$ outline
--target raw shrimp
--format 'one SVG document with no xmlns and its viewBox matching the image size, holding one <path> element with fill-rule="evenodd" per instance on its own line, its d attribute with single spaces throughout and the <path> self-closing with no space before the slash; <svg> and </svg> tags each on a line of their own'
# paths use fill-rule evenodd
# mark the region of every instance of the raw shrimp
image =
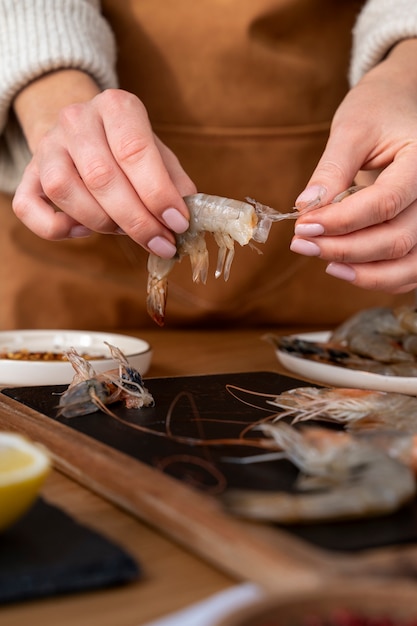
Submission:
<svg viewBox="0 0 417 626">
<path fill-rule="evenodd" d="M 68 418 L 87 414 L 101 410 L 113 416 L 107 405 L 122 400 L 127 408 L 140 408 L 144 406 L 153 406 L 154 399 L 143 383 L 142 377 L 138 371 L 131 367 L 125 356 L 120 349 L 105 342 L 109 348 L 112 356 L 119 364 L 118 369 L 97 374 L 90 362 L 84 359 L 72 347 L 66 354 L 75 371 L 73 380 L 66 391 L 61 395 L 57 414 Z"/>
<path fill-rule="evenodd" d="M 399 323 L 404 331 L 412 333 L 417 335 L 417 311 L 415 307 L 405 306 L 394 309 L 394 314 Z"/>
<path fill-rule="evenodd" d="M 275 422 L 288 417 L 292 418 L 292 423 L 305 422 L 310 420 L 321 421 L 343 425 L 349 433 L 365 435 L 373 439 L 374 443 L 381 447 L 391 456 L 406 464 L 417 474 L 417 397 L 398 393 L 344 388 L 326 388 L 303 387 L 287 390 L 268 403 L 283 410 L 274 418 Z"/>
<path fill-rule="evenodd" d="M 285 423 L 260 425 L 264 434 L 272 438 L 281 454 L 289 460 L 301 471 L 292 492 L 233 490 L 227 491 L 222 498 L 222 502 L 232 513 L 246 518 L 284 523 L 304 523 L 328 520 L 348 519 L 387 514 L 398 509 L 416 494 L 416 485 L 413 474 L 409 467 L 391 457 L 383 450 L 360 438 L 356 438 L 345 432 L 336 432 L 321 428 L 305 428 L 301 431 Z"/>
<path fill-rule="evenodd" d="M 404 308 L 399 318 L 393 309 L 382 307 L 377 307 L 361 311 L 339 326 L 332 334 L 330 338 L 330 343 L 339 343 L 348 347 L 353 353 L 385 363 L 390 363 L 402 361 L 414 361 L 414 356 L 406 351 L 400 341 L 409 334 L 402 324 L 401 319 L 406 317 Z"/>
<path fill-rule="evenodd" d="M 274 419 L 279 420 L 285 417 L 292 417 L 292 423 L 314 420 L 327 421 L 349 426 L 354 429 L 356 423 L 361 422 L 363 429 L 366 425 L 370 428 L 377 427 L 389 430 L 401 430 L 417 434 L 417 397 L 399 393 L 357 389 L 353 388 L 334 388 L 300 387 L 284 391 L 273 399 L 267 403 L 282 410 Z"/>
<path fill-rule="evenodd" d="M 235 242 L 243 246 L 253 241 L 263 243 L 267 240 L 272 222 L 287 219 L 296 218 L 300 215 L 295 211 L 288 213 L 280 213 L 249 198 L 244 202 L 216 196 L 199 193 L 184 198 L 190 212 L 190 226 L 186 232 L 177 236 L 177 256 L 172 259 L 166 259 L 150 254 L 148 260 L 147 308 L 150 315 L 160 326 L 164 323 L 168 284 L 168 276 L 177 261 L 181 261 L 184 256 L 190 256 L 193 281 L 205 283 L 207 278 L 209 261 L 205 238 L 206 231 L 212 233 L 219 248 L 217 263 L 215 273 L 216 279 L 223 274 L 225 280 L 228 279 L 234 255 L 234 246 Z"/>
<path fill-rule="evenodd" d="M 295 336 L 282 336 L 266 335 L 264 338 L 280 351 L 314 361 L 389 376 L 417 376 L 417 335 L 406 332 L 404 328 L 398 324 L 398 320 L 389 309 L 368 309 L 359 313 L 348 320 L 332 333 L 328 341 L 312 341 Z"/>
<path fill-rule="evenodd" d="M 354 353 L 342 345 L 330 341 L 322 342 L 309 340 L 294 336 L 276 336 L 269 334 L 262 337 L 266 340 L 281 352 L 306 359 L 326 364 L 330 364 L 345 367 L 356 370 L 362 370 L 375 373 L 384 374 L 393 374 L 392 364 L 384 364 L 370 359 L 366 359 Z M 407 363 L 407 368 L 411 365 Z M 416 365 L 416 374 L 417 372 L 417 363 Z"/>
</svg>

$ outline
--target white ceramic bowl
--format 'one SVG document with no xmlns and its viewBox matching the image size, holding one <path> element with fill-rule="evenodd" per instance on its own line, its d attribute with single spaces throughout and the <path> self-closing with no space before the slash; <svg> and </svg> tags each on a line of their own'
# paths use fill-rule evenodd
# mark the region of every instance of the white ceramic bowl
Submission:
<svg viewBox="0 0 417 626">
<path fill-rule="evenodd" d="M 24 350 L 31 352 L 55 352 L 60 353 L 72 347 L 80 353 L 96 356 L 106 356 L 91 362 L 97 372 L 105 371 L 116 367 L 117 363 L 111 358 L 109 350 L 104 341 L 119 348 L 124 354 L 131 365 L 143 375 L 148 371 L 151 362 L 152 352 L 150 345 L 142 339 L 120 334 L 72 330 L 20 330 L 0 332 L 0 352 L 14 352 Z M 72 381 L 74 371 L 69 361 L 33 361 L 21 359 L 17 360 L 9 359 L 0 359 L 0 386 L 30 386 L 68 384 Z"/>
<path fill-rule="evenodd" d="M 310 380 L 330 386 L 358 388 L 400 393 L 417 396 L 417 377 L 406 377 L 377 374 L 360 370 L 354 370 L 346 367 L 317 362 L 306 358 L 282 351 L 276 348 L 276 355 L 281 364 L 289 371 L 305 379 Z M 318 332 L 306 333 L 290 336 L 307 341 L 318 342 L 326 342 L 330 336 L 330 331 L 325 332 Z"/>
<path fill-rule="evenodd" d="M 277 593 L 237 611 L 216 622 L 216 626 L 307 626 L 312 623 L 321 626 L 338 626 L 344 625 L 381 626 L 411 626 L 417 622 L 417 603 L 416 586 L 411 578 L 400 581 L 393 578 L 387 581 L 377 580 L 376 577 L 367 579 L 363 576 L 361 582 L 352 583 L 349 579 L 336 583 L 330 583 L 331 574 L 327 572 L 327 579 L 323 575 L 322 588 L 314 592 L 299 592 L 295 589 L 289 593 L 279 593 L 279 582 L 277 586 Z M 362 577 L 358 568 L 359 579 Z"/>
</svg>

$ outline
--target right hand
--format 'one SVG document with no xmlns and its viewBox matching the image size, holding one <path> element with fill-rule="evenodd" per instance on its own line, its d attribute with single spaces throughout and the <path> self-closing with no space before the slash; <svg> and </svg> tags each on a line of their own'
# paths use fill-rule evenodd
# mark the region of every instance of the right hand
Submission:
<svg viewBox="0 0 417 626">
<path fill-rule="evenodd" d="M 166 258 L 175 255 L 175 233 L 184 232 L 188 226 L 189 213 L 182 196 L 196 192 L 195 185 L 184 171 L 175 155 L 153 133 L 145 107 L 137 97 L 123 90 L 109 89 L 84 102 L 70 104 L 61 108 L 54 123 L 32 147 L 33 156 L 17 189 L 13 202 L 13 208 L 18 218 L 38 236 L 50 240 L 88 236 L 91 232 L 125 234 L 149 251 Z"/>
<path fill-rule="evenodd" d="M 301 215 L 296 223 L 291 249 L 296 252 L 320 258 L 328 262 L 327 273 L 364 289 L 394 293 L 405 293 L 417 289 L 417 62 L 417 38 L 402 41 L 395 46 L 383 61 L 370 70 L 346 96 L 336 111 L 327 145 L 306 189 L 296 202 L 298 210 L 311 209 Z M 331 203 L 335 196 L 351 185 L 353 180 L 362 184 L 366 175 L 368 182 L 366 188 L 338 203 Z"/>
</svg>

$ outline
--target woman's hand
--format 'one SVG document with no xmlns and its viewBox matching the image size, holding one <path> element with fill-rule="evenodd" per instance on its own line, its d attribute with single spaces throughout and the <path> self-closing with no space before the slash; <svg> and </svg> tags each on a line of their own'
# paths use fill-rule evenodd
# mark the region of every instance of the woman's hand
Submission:
<svg viewBox="0 0 417 626">
<path fill-rule="evenodd" d="M 328 260 L 327 273 L 367 289 L 397 293 L 409 291 L 417 287 L 417 39 L 411 39 L 398 44 L 386 59 L 368 73 L 347 95 L 335 115 L 327 146 L 305 190 L 297 199 L 296 206 L 304 214 L 297 220 L 291 249 L 295 252 Z M 338 203 L 330 204 L 334 197 L 354 182 L 368 186 Z"/>
<path fill-rule="evenodd" d="M 64 70 L 43 78 L 26 88 L 17 98 L 15 109 L 26 136 L 33 155 L 14 197 L 13 208 L 20 220 L 38 236 L 50 240 L 86 236 L 93 232 L 125 234 L 149 251 L 166 258 L 172 257 L 176 251 L 174 233 L 184 232 L 188 227 L 188 211 L 182 196 L 195 192 L 195 186 L 183 170 L 174 154 L 153 134 L 146 110 L 138 98 L 130 93 L 117 89 L 100 92 L 91 79 L 80 72 Z"/>
</svg>

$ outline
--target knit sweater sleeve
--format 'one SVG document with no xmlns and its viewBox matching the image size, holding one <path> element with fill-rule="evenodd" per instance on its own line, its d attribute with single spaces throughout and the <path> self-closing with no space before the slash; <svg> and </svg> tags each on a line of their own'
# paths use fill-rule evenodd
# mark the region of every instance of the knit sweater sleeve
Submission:
<svg viewBox="0 0 417 626">
<path fill-rule="evenodd" d="M 79 69 L 91 75 L 102 89 L 118 86 L 115 71 L 115 41 L 109 26 L 101 14 L 99 0 L 25 0 L 0 0 L 0 190 L 13 192 L 20 179 L 24 168 L 30 158 L 30 154 L 22 133 L 11 111 L 12 102 L 17 93 L 33 80 L 51 71 L 66 68 Z"/>
<path fill-rule="evenodd" d="M 364 74 L 381 61 L 393 45 L 404 39 L 417 37 L 417 0 L 368 0 L 364 6 L 357 19 L 353 32 L 353 44 L 349 79 L 352 86 L 356 84 Z"/>
</svg>

